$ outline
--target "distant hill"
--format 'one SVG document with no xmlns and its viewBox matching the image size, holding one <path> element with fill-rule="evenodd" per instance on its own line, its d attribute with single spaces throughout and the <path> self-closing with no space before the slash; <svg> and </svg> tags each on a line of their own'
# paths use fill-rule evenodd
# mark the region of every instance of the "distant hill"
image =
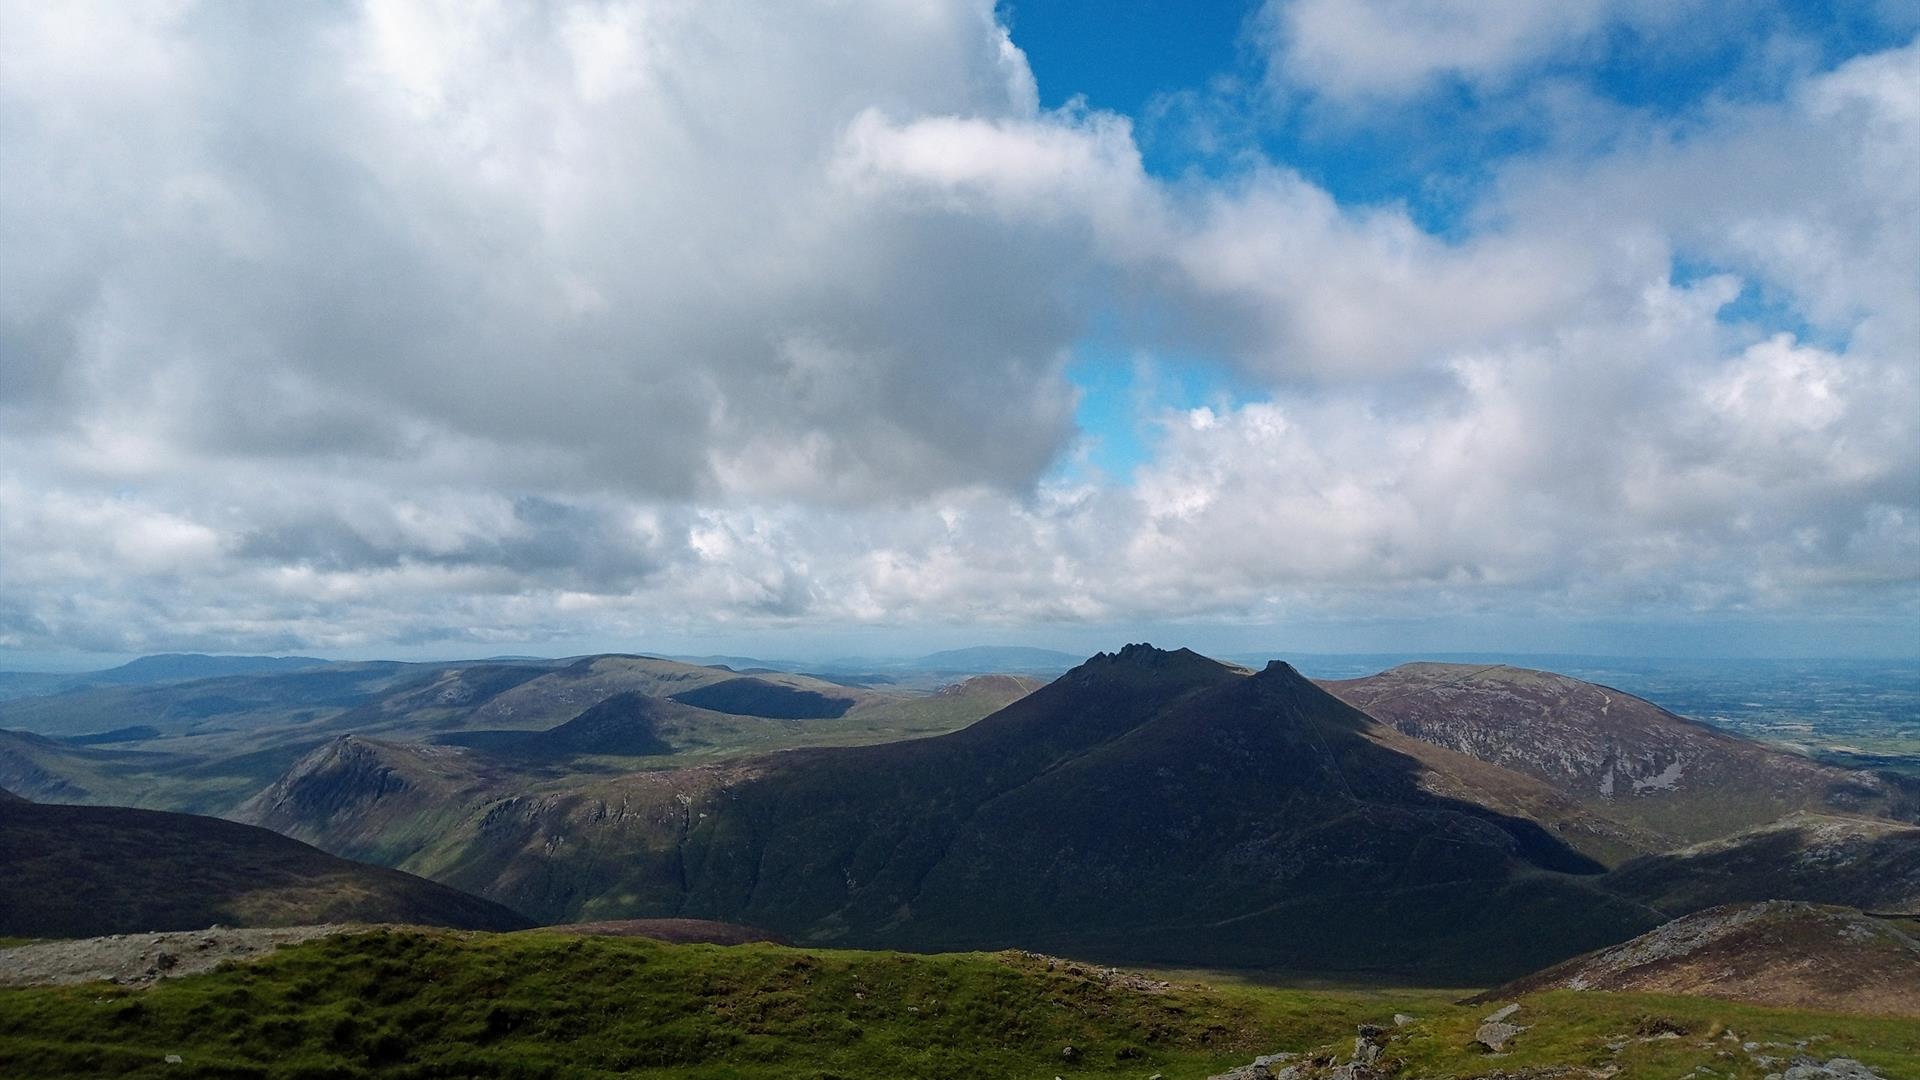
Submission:
<svg viewBox="0 0 1920 1080">
<path fill-rule="evenodd" d="M 159 685 L 221 676 L 258 674 L 311 668 L 329 663 L 319 658 L 188 654 L 160 654 L 140 658 L 111 669 L 72 673 L 0 672 L 0 700 L 49 695 L 97 687 Z"/>
<path fill-rule="evenodd" d="M 159 654 L 139 658 L 118 667 L 86 675 L 88 685 L 145 685 L 233 675 L 245 675 L 299 670 L 323 666 L 330 662 L 319 658 L 295 656 L 261 656 L 182 654 Z"/>
<path fill-rule="evenodd" d="M 203 928 L 210 925 L 283 926 L 342 921 L 407 923 L 472 929 L 509 930 L 531 925 L 526 919 L 499 905 L 398 871 L 349 862 L 261 828 L 205 817 L 117 807 L 56 805 L 0 800 L 0 936 L 64 937 Z"/>
<path fill-rule="evenodd" d="M 508 787 L 534 779 L 513 772 L 605 774 L 606 762 L 562 769 L 557 759 L 573 755 L 630 757 L 682 754 L 710 760 L 803 745 L 849 745 L 939 734 L 964 726 L 1010 701 L 1006 684 L 982 683 L 935 694 L 936 678 L 912 689 L 850 686 L 778 671 L 752 675 L 649 657 L 608 655 L 560 661 L 425 664 L 339 663 L 319 668 L 134 687 L 105 687 L 0 703 L 0 785 L 16 779 L 21 793 L 44 800 L 122 805 L 224 815 L 280 777 L 304 755 L 346 734 L 390 744 L 420 743 L 489 751 L 489 776 Z M 531 736 L 567 725 L 606 701 L 632 693 L 652 698 L 653 740 L 627 743 L 603 717 L 539 739 Z M 678 694 L 707 707 L 673 701 Z"/>
<path fill-rule="evenodd" d="M 641 756 L 668 754 L 674 749 L 659 733 L 660 716 L 673 708 L 667 701 L 630 691 L 604 699 L 567 722 L 542 732 L 532 733 L 515 746 L 517 750 L 548 754 L 603 754 Z"/>
<path fill-rule="evenodd" d="M 720 681 L 672 695 L 672 700 L 716 712 L 772 719 L 824 719 L 842 717 L 857 701 L 853 697 L 790 686 L 756 677 L 740 677 Z"/>
<path fill-rule="evenodd" d="M 1601 867 L 1529 820 L 1490 804 L 1552 797 L 1536 780 L 1463 758 L 1434 757 L 1463 767 L 1447 777 L 1398 747 L 1409 742 L 1279 664 L 1257 675 L 1187 652 L 1132 646 L 1099 656 L 968 728 L 941 737 L 860 747 L 801 750 L 698 767 L 636 773 L 476 797 L 456 793 L 483 765 L 362 741 L 317 753 L 246 807 L 246 817 L 356 856 L 405 838 L 379 857 L 497 899 L 549 921 L 675 916 L 748 923 L 812 943 L 940 949 L 1020 946 L 1116 958 L 1225 965 L 1509 974 L 1647 929 L 1658 919 L 1643 906 L 1594 888 Z"/>
<path fill-rule="evenodd" d="M 1483 994 L 1476 1001 L 1498 1001 L 1548 989 L 1696 995 L 1770 1006 L 1920 1017 L 1920 941 L 1892 924 L 1846 908 L 1778 901 L 1720 906 L 1675 920 L 1628 942 L 1578 957 Z"/>
<path fill-rule="evenodd" d="M 1365 678 L 1323 682 L 1330 692 L 1404 734 L 1537 778 L 1594 813 L 1646 834 L 1657 850 L 1716 838 L 1803 811 L 1849 814 L 1907 812 L 1909 796 L 1892 778 L 1818 763 L 1674 714 L 1625 692 L 1556 674 L 1506 666 L 1415 663 Z"/>
<path fill-rule="evenodd" d="M 932 653 L 911 662 L 910 666 L 923 670 L 963 673 L 980 673 L 1055 674 L 1066 671 L 1080 663 L 1082 658 L 1073 654 L 1050 649 L 1009 646 L 976 646 Z"/>
<path fill-rule="evenodd" d="M 139 684 L 86 686 L 46 696 L 22 698 L 0 702 L 0 726 L 55 736 L 85 735 L 143 725 L 168 736 L 207 729 L 218 730 L 300 722 L 359 706 L 434 669 L 393 662 L 365 662 Z"/>
</svg>

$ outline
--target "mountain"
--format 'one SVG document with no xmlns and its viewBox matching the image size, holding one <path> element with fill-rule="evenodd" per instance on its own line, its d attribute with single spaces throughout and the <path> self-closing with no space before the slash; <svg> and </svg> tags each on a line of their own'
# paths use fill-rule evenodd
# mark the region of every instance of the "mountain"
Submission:
<svg viewBox="0 0 1920 1080">
<path fill-rule="evenodd" d="M 497 904 L 398 871 L 349 862 L 261 828 L 199 816 L 115 807 L 59 805 L 0 800 L 0 936 L 63 937 L 203 928 L 213 924 L 279 926 L 341 921 L 409 923 L 470 929 L 509 930 L 531 925 L 523 917 Z"/>
<path fill-rule="evenodd" d="M 1910 796 L 1893 779 L 1819 763 L 1681 717 L 1622 691 L 1555 674 L 1506 666 L 1415 663 L 1365 678 L 1325 682 L 1328 691 L 1404 734 L 1537 778 L 1596 814 L 1642 833 L 1650 845 L 1643 852 L 1708 840 L 1806 811 L 1864 814 L 1910 811 Z"/>
<path fill-rule="evenodd" d="M 325 666 L 329 661 L 311 657 L 184 654 L 159 654 L 142 657 L 119 666 L 83 676 L 87 685 L 147 685 L 215 677 L 292 671 Z"/>
<path fill-rule="evenodd" d="M 849 745 L 944 733 L 976 720 L 1011 700 L 1005 685 L 986 683 L 935 694 L 936 685 L 876 689 L 781 673 L 753 675 L 645 657 L 606 655 L 563 661 L 332 664 L 318 669 L 205 679 L 159 686 L 98 688 L 0 704 L 0 726 L 27 730 L 0 736 L 0 781 L 18 779 L 22 793 L 43 799 L 225 814 L 281 776 L 303 755 L 343 735 L 469 747 L 494 752 L 493 772 L 556 773 L 567 756 L 631 757 L 681 754 L 708 759 L 807 745 Z M 623 747 L 607 728 L 584 741 L 579 725 L 545 739 L 529 737 L 571 722 L 602 703 L 628 693 L 653 697 L 656 739 Z M 580 762 L 575 772 L 607 773 L 605 762 Z"/>
<path fill-rule="evenodd" d="M 244 816 L 340 852 L 372 855 L 474 890 L 547 920 L 687 916 L 758 925 L 806 942 L 922 949 L 1033 947 L 1105 957 L 1218 965 L 1507 974 L 1638 933 L 1659 920 L 1643 906 L 1594 888 L 1602 867 L 1530 821 L 1488 804 L 1553 794 L 1531 778 L 1444 753 L 1433 760 L 1470 765 L 1449 776 L 1395 746 L 1413 744 L 1278 663 L 1257 675 L 1184 651 L 1135 646 L 1095 658 L 970 727 L 936 738 L 822 749 L 476 794 L 444 775 L 421 776 L 420 751 L 356 740 L 319 751 L 246 806 Z M 474 762 L 434 762 L 471 777 Z"/>
<path fill-rule="evenodd" d="M 501 775 L 513 775 L 511 765 L 460 747 L 390 742 L 349 734 L 312 750 L 274 783 L 241 805 L 231 816 L 312 843 L 336 854 L 386 865 L 396 865 L 435 838 L 456 827 L 468 810 L 497 788 Z"/>
<path fill-rule="evenodd" d="M 672 695 L 672 700 L 711 711 L 734 715 L 793 720 L 838 718 L 844 716 L 857 700 L 844 694 L 799 688 L 761 678 L 748 676 L 726 679 Z"/>
<path fill-rule="evenodd" d="M 1604 887 L 1671 914 L 1731 903 L 1789 899 L 1892 912 L 1920 912 L 1920 826 L 1867 818 L 1804 814 L 1713 841 L 1629 861 L 1607 875 Z"/>
<path fill-rule="evenodd" d="M 546 755 L 595 754 L 642 756 L 670 754 L 674 748 L 660 735 L 660 718 L 672 708 L 669 703 L 630 690 L 605 699 L 559 726 L 533 734 L 515 745 L 516 749 Z"/>
<path fill-rule="evenodd" d="M 156 685 L 220 676 L 257 674 L 304 669 L 326 664 L 325 660 L 307 657 L 235 656 L 212 656 L 201 654 L 164 654 L 143 657 L 111 669 L 72 673 L 0 672 L 0 701 L 18 698 L 43 696 L 97 687 Z"/>
<path fill-rule="evenodd" d="M 1054 674 L 1068 670 L 1080 662 L 1081 658 L 1073 654 L 1050 649 L 1010 646 L 976 646 L 932 653 L 910 662 L 909 666 L 923 670 L 968 673 L 983 673 Z"/>
<path fill-rule="evenodd" d="M 1002 708 L 1032 693 L 1047 683 L 1038 677 L 1001 674 L 975 675 L 935 690 L 935 697 L 942 699 L 955 699 L 976 698 L 983 701 L 992 701 Z"/>
<path fill-rule="evenodd" d="M 301 723 L 334 715 L 363 704 L 434 669 L 393 662 L 337 663 L 294 671 L 274 671 L 154 684 L 88 687 L 51 695 L 0 702 L 0 726 L 56 736 L 82 735 L 136 726 L 154 727 L 162 735 L 229 731 Z"/>
<path fill-rule="evenodd" d="M 1625 943 L 1574 958 L 1479 996 L 1478 1001 L 1501 1001 L 1544 990 L 1616 991 L 1701 996 L 1779 1007 L 1920 1017 L 1920 941 L 1893 924 L 1847 908 L 1775 901 L 1719 906 L 1678 919 Z"/>
</svg>

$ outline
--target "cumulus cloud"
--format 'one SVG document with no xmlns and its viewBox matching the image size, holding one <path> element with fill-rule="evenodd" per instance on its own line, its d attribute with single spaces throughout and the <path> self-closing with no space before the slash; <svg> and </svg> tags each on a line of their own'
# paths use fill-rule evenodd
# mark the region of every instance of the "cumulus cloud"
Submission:
<svg viewBox="0 0 1920 1080">
<path fill-rule="evenodd" d="M 1077 327 L 1061 275 L 997 228 L 880 202 L 841 183 L 831 168 L 838 134 L 867 108 L 990 116 L 1031 114 L 1034 90 L 1023 61 L 981 5 L 716 6 L 703 4 L 432 5 L 373 3 L 246 13 L 193 4 L 10 6 L 0 133 L 18 167 L 0 181 L 0 211 L 10 228 L 0 335 L 13 372 L 0 395 L 16 426 L 57 418 L 71 454 L 138 472 L 155 448 L 186 463 L 263 456 L 404 461 L 448 481 L 510 475 L 545 487 L 687 497 L 731 493 L 860 499 L 976 482 L 1017 488 L 1046 466 L 1071 430 L 1057 370 Z"/>
<path fill-rule="evenodd" d="M 1560 0 L 1552 5 L 1519 0 L 1268 0 L 1254 23 L 1261 39 L 1273 52 L 1276 79 L 1345 102 L 1388 101 L 1412 96 L 1448 79 L 1484 88 L 1498 88 L 1527 68 L 1593 48 L 1603 33 L 1618 26 L 1642 33 L 1661 31 L 1687 21 L 1707 5 L 1699 0 Z"/>
<path fill-rule="evenodd" d="M 1035 624 L 1427 613 L 1913 612 L 1920 559 L 1920 189 L 1920 46 L 1887 50 L 1799 80 L 1781 100 L 1733 105 L 1504 163 L 1456 236 L 1429 233 L 1401 206 L 1347 206 L 1280 160 L 1171 182 L 1148 172 L 1127 119 L 1077 106 L 1041 110 L 1027 64 L 985 2 L 745 6 L 660 2 L 241 9 L 181 4 L 0 7 L 0 143 L 35 167 L 0 174 L 0 648 L 310 649 L 656 636 L 705 628 Z M 1328 94 L 1403 95 L 1438 77 L 1501 80 L 1643 8 L 1595 1 L 1552 23 L 1427 4 L 1428 33 L 1387 5 L 1298 2 L 1271 8 L 1302 71 Z M 1075 436 L 1067 358 L 1093 325 L 1142 350 L 1211 357 L 1254 388 L 1244 399 L 1154 412 L 1155 454 L 1128 481 L 1063 478 Z M 1394 24 L 1363 53 L 1337 51 L 1369 19 Z"/>
</svg>

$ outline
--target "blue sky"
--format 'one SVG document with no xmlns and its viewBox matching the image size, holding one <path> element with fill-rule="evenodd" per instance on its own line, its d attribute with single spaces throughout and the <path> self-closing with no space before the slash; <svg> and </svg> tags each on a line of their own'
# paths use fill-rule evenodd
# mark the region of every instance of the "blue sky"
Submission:
<svg viewBox="0 0 1920 1080">
<path fill-rule="evenodd" d="M 1231 4 L 859 0 L 724 11 L 645 0 L 565 0 L 460 14 L 369 1 L 248 18 L 221 5 L 23 7 L 0 38 L 0 142 L 37 167 L 0 173 L 0 261 L 11 284 L 0 315 L 0 665 L 172 650 L 447 656 L 625 647 L 806 656 L 1008 641 L 1079 649 L 1131 638 L 1304 651 L 1473 650 L 1914 656 L 1920 646 L 1920 200 L 1920 9 L 1911 4 L 1616 0 L 1272 0 Z"/>
</svg>

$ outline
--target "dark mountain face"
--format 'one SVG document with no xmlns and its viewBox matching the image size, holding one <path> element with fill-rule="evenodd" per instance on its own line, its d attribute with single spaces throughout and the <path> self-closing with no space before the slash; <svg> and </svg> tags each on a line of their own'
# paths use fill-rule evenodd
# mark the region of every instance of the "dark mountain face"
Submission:
<svg viewBox="0 0 1920 1080">
<path fill-rule="evenodd" d="M 599 754 L 642 756 L 668 754 L 674 749 L 658 734 L 659 719 L 668 706 L 659 699 L 636 692 L 625 692 L 605 699 L 569 721 L 546 731 L 531 734 L 512 748 L 518 752 L 550 755 Z"/>
<path fill-rule="evenodd" d="M 1599 867 L 1529 821 L 1490 810 L 1460 781 L 1439 796 L 1417 760 L 1390 747 L 1393 735 L 1281 664 L 1255 675 L 1191 653 L 1135 646 L 1097 657 L 1001 711 L 949 736 L 866 747 L 796 751 L 722 766 L 633 774 L 552 795 L 522 795 L 477 806 L 413 865 L 547 919 L 683 916 L 752 923 L 807 941 L 933 949 L 1022 945 L 1124 959 L 1331 969 L 1386 968 L 1468 975 L 1509 974 L 1647 929 L 1651 913 L 1589 887 Z M 305 820 L 298 784 L 285 785 L 255 810 L 332 848 L 360 828 L 346 819 Z M 327 805 L 352 803 L 335 791 Z"/>
<path fill-rule="evenodd" d="M 743 677 L 723 681 L 672 695 L 674 701 L 720 713 L 775 719 L 829 719 L 844 715 L 856 703 L 852 697 L 831 696 L 818 691 L 800 689 L 752 677 Z"/>
<path fill-rule="evenodd" d="M 410 923 L 471 929 L 510 930 L 531 925 L 526 919 L 498 904 L 398 871 L 352 863 L 264 829 L 211 818 L 117 807 L 52 805 L 0 799 L 0 935 L 71 936 L 204 928 L 210 925 L 275 926 L 345 921 Z"/>
<path fill-rule="evenodd" d="M 1673 915 L 1716 905 L 1786 899 L 1845 906 L 1883 912 L 1920 913 L 1920 827 L 1878 819 L 1804 814 L 1715 841 L 1629 861 L 1607 876 L 1606 887 Z"/>
</svg>

